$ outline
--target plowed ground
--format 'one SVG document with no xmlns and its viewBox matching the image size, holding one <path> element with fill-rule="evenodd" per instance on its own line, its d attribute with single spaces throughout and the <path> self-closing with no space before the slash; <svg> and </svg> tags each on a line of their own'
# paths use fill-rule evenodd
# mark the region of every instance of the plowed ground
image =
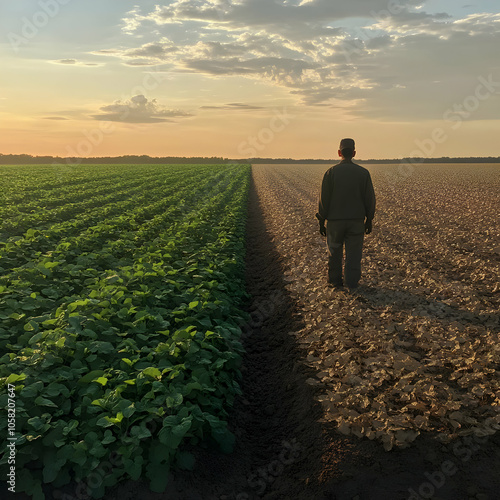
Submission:
<svg viewBox="0 0 500 500">
<path fill-rule="evenodd" d="M 498 215 L 500 168 L 496 165 L 424 165 L 401 169 L 396 165 L 370 165 L 378 204 L 373 233 L 366 236 L 362 269 L 363 292 L 358 295 L 326 288 L 327 249 L 325 239 L 320 236 L 314 216 L 320 183 L 327 165 L 255 165 L 249 205 L 247 275 L 252 320 L 244 327 L 245 348 L 243 394 L 234 410 L 231 426 L 237 437 L 235 453 L 226 456 L 207 450 L 199 452 L 196 472 L 176 475 L 165 494 L 146 498 L 193 499 L 281 499 L 392 500 L 425 498 L 494 500 L 500 498 L 499 377 L 500 229 Z M 115 498 L 140 498 L 130 489 Z"/>
</svg>

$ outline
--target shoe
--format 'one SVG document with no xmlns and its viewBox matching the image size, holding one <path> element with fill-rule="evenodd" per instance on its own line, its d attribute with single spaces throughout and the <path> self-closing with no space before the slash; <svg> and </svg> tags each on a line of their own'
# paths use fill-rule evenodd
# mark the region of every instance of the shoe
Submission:
<svg viewBox="0 0 500 500">
<path fill-rule="evenodd" d="M 356 286 L 354 287 L 350 287 L 348 288 L 349 292 L 350 295 L 356 299 L 361 302 L 367 302 L 367 291 L 364 287 L 360 286 Z"/>
<path fill-rule="evenodd" d="M 343 283 L 335 283 L 328 281 L 327 287 L 328 286 L 330 288 L 339 289 L 343 288 Z"/>
</svg>

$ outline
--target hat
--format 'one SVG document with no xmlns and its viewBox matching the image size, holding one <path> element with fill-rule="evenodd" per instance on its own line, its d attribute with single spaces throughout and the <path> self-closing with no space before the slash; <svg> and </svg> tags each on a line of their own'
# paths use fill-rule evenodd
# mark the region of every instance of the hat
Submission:
<svg viewBox="0 0 500 500">
<path fill-rule="evenodd" d="M 342 150 L 348 148 L 353 150 L 354 152 L 355 148 L 355 142 L 353 139 L 349 138 L 345 138 L 341 140 L 339 148 L 342 152 Z"/>
</svg>

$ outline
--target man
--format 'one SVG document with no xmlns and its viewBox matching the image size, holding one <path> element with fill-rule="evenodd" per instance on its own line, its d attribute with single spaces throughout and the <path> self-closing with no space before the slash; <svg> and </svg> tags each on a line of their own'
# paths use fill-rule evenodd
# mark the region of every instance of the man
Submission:
<svg viewBox="0 0 500 500">
<path fill-rule="evenodd" d="M 341 140 L 338 152 L 343 161 L 332 167 L 324 174 L 319 201 L 319 210 L 316 216 L 320 223 L 320 233 L 326 237 L 329 251 L 328 274 L 329 285 L 340 289 L 344 284 L 342 269 L 343 254 L 345 245 L 345 265 L 344 272 L 345 284 L 351 292 L 357 289 L 361 274 L 361 262 L 364 234 L 370 234 L 372 230 L 372 221 L 374 216 L 376 203 L 374 190 L 370 174 L 368 170 L 352 162 L 356 153 L 354 139 L 347 138 Z M 325 228 L 325 219 L 328 225 Z"/>
</svg>

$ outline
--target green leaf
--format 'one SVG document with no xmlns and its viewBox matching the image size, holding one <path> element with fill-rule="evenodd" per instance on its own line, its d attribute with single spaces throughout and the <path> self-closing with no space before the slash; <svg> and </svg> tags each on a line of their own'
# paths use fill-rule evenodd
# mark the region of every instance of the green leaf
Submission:
<svg viewBox="0 0 500 500">
<path fill-rule="evenodd" d="M 44 466 L 43 473 L 44 483 L 50 483 L 54 481 L 57 477 L 57 476 L 60 471 L 62 466 L 66 463 L 66 459 L 61 458 L 59 459 L 52 458 L 51 460 L 46 460 Z"/>
<path fill-rule="evenodd" d="M 107 384 L 108 380 L 106 377 L 99 377 L 92 382 L 96 382 L 104 386 Z"/>
<path fill-rule="evenodd" d="M 147 476 L 150 480 L 150 489 L 154 492 L 159 493 L 163 493 L 167 487 L 170 469 L 169 471 L 169 465 L 157 463 L 150 463 L 147 468 Z"/>
<path fill-rule="evenodd" d="M 38 332 L 39 327 L 37 322 L 32 320 L 29 320 L 24 326 L 24 330 L 28 332 Z"/>
<path fill-rule="evenodd" d="M 116 441 L 116 439 L 110 430 L 106 430 L 104 434 L 104 436 L 102 440 L 102 444 L 107 445 L 105 444 L 109 444 L 115 441 Z"/>
<path fill-rule="evenodd" d="M 152 440 L 151 443 L 148 454 L 150 464 L 151 463 L 170 463 L 172 457 L 175 453 L 169 445 L 161 443 L 159 440 Z"/>
<path fill-rule="evenodd" d="M 186 384 L 183 389 L 183 392 L 184 396 L 190 395 L 192 391 L 197 390 L 203 390 L 203 389 L 202 385 L 198 382 L 193 382 Z"/>
<path fill-rule="evenodd" d="M 26 374 L 22 373 L 18 375 L 18 374 L 13 373 L 9 375 L 6 380 L 6 384 L 14 384 L 17 382 L 18 382 L 22 381 L 26 379 Z"/>
<path fill-rule="evenodd" d="M 28 419 L 28 423 L 35 431 L 39 431 L 40 430 L 44 427 L 45 423 L 45 419 L 40 418 L 42 417 L 37 417 L 39 416 Z"/>
<path fill-rule="evenodd" d="M 137 411 L 134 404 L 131 405 L 123 409 L 122 411 L 125 418 L 128 418 Z"/>
<path fill-rule="evenodd" d="M 95 443 L 98 439 L 98 435 L 96 432 L 92 431 L 85 434 L 85 438 L 84 439 L 87 444 L 91 444 Z"/>
<path fill-rule="evenodd" d="M 73 452 L 73 448 L 71 444 L 67 444 L 63 446 L 57 451 L 56 456 L 59 459 L 65 459 L 66 461 L 72 457 Z"/>
<path fill-rule="evenodd" d="M 49 396 L 54 397 L 60 395 L 64 396 L 65 397 L 69 397 L 70 392 L 68 388 L 64 385 L 56 382 L 53 382 L 47 386 L 46 393 Z"/>
<path fill-rule="evenodd" d="M 139 425 L 141 426 L 135 426 L 131 428 L 131 435 L 138 438 L 139 439 L 144 439 L 150 437 L 151 437 L 151 433 L 144 424 Z"/>
<path fill-rule="evenodd" d="M 192 423 L 192 417 L 190 416 L 183 419 L 180 424 L 172 426 L 168 425 L 166 418 L 163 427 L 158 434 L 158 437 L 161 442 L 170 446 L 174 449 L 178 448 L 183 438 L 188 431 L 191 427 Z"/>
<path fill-rule="evenodd" d="M 79 442 L 73 445 L 74 449 L 74 451 L 70 459 L 70 461 L 71 461 L 81 466 L 82 466 L 87 462 L 87 458 L 88 450 L 86 445 L 82 442 Z"/>
<path fill-rule="evenodd" d="M 75 316 L 71 316 L 68 318 L 68 322 L 72 328 L 73 328 L 78 332 L 80 332 L 82 329 L 81 322 L 82 318 L 80 316 L 76 315 Z"/>
<path fill-rule="evenodd" d="M 117 424 L 121 422 L 123 420 L 124 416 L 122 412 L 118 412 L 116 416 L 117 417 L 111 417 L 110 420 L 113 423 Z"/>
<path fill-rule="evenodd" d="M 113 423 L 108 416 L 106 416 L 97 420 L 96 425 L 102 427 L 109 427 L 113 425 Z"/>
<path fill-rule="evenodd" d="M 71 420 L 68 424 L 68 425 L 63 428 L 63 435 L 68 435 L 70 432 L 78 427 L 79 423 L 77 420 Z"/>
<path fill-rule="evenodd" d="M 41 396 L 38 396 L 34 401 L 36 405 L 41 406 L 55 407 L 56 408 L 59 406 L 50 400 Z"/>
<path fill-rule="evenodd" d="M 142 372 L 144 375 L 159 379 L 161 378 L 161 371 L 157 368 L 153 367 L 149 367 L 145 369 Z"/>
<path fill-rule="evenodd" d="M 183 403 L 183 395 L 180 393 L 175 393 L 170 396 L 167 397 L 166 400 L 167 407 L 172 408 L 179 406 Z"/>
<path fill-rule="evenodd" d="M 86 383 L 90 383 L 95 379 L 105 374 L 105 370 L 94 370 L 81 377 L 78 381 L 78 383 L 84 384 Z"/>
<path fill-rule="evenodd" d="M 99 345 L 99 353 L 102 354 L 107 354 L 114 353 L 115 351 L 115 347 L 109 342 L 100 342 Z"/>
<path fill-rule="evenodd" d="M 44 321 L 41 323 L 45 328 L 56 325 L 59 320 L 57 319 L 49 319 Z"/>
<path fill-rule="evenodd" d="M 141 476 L 142 469 L 142 465 L 144 461 L 140 455 L 133 460 L 129 459 L 124 460 L 125 471 L 129 474 L 132 480 L 138 480 Z"/>
</svg>

